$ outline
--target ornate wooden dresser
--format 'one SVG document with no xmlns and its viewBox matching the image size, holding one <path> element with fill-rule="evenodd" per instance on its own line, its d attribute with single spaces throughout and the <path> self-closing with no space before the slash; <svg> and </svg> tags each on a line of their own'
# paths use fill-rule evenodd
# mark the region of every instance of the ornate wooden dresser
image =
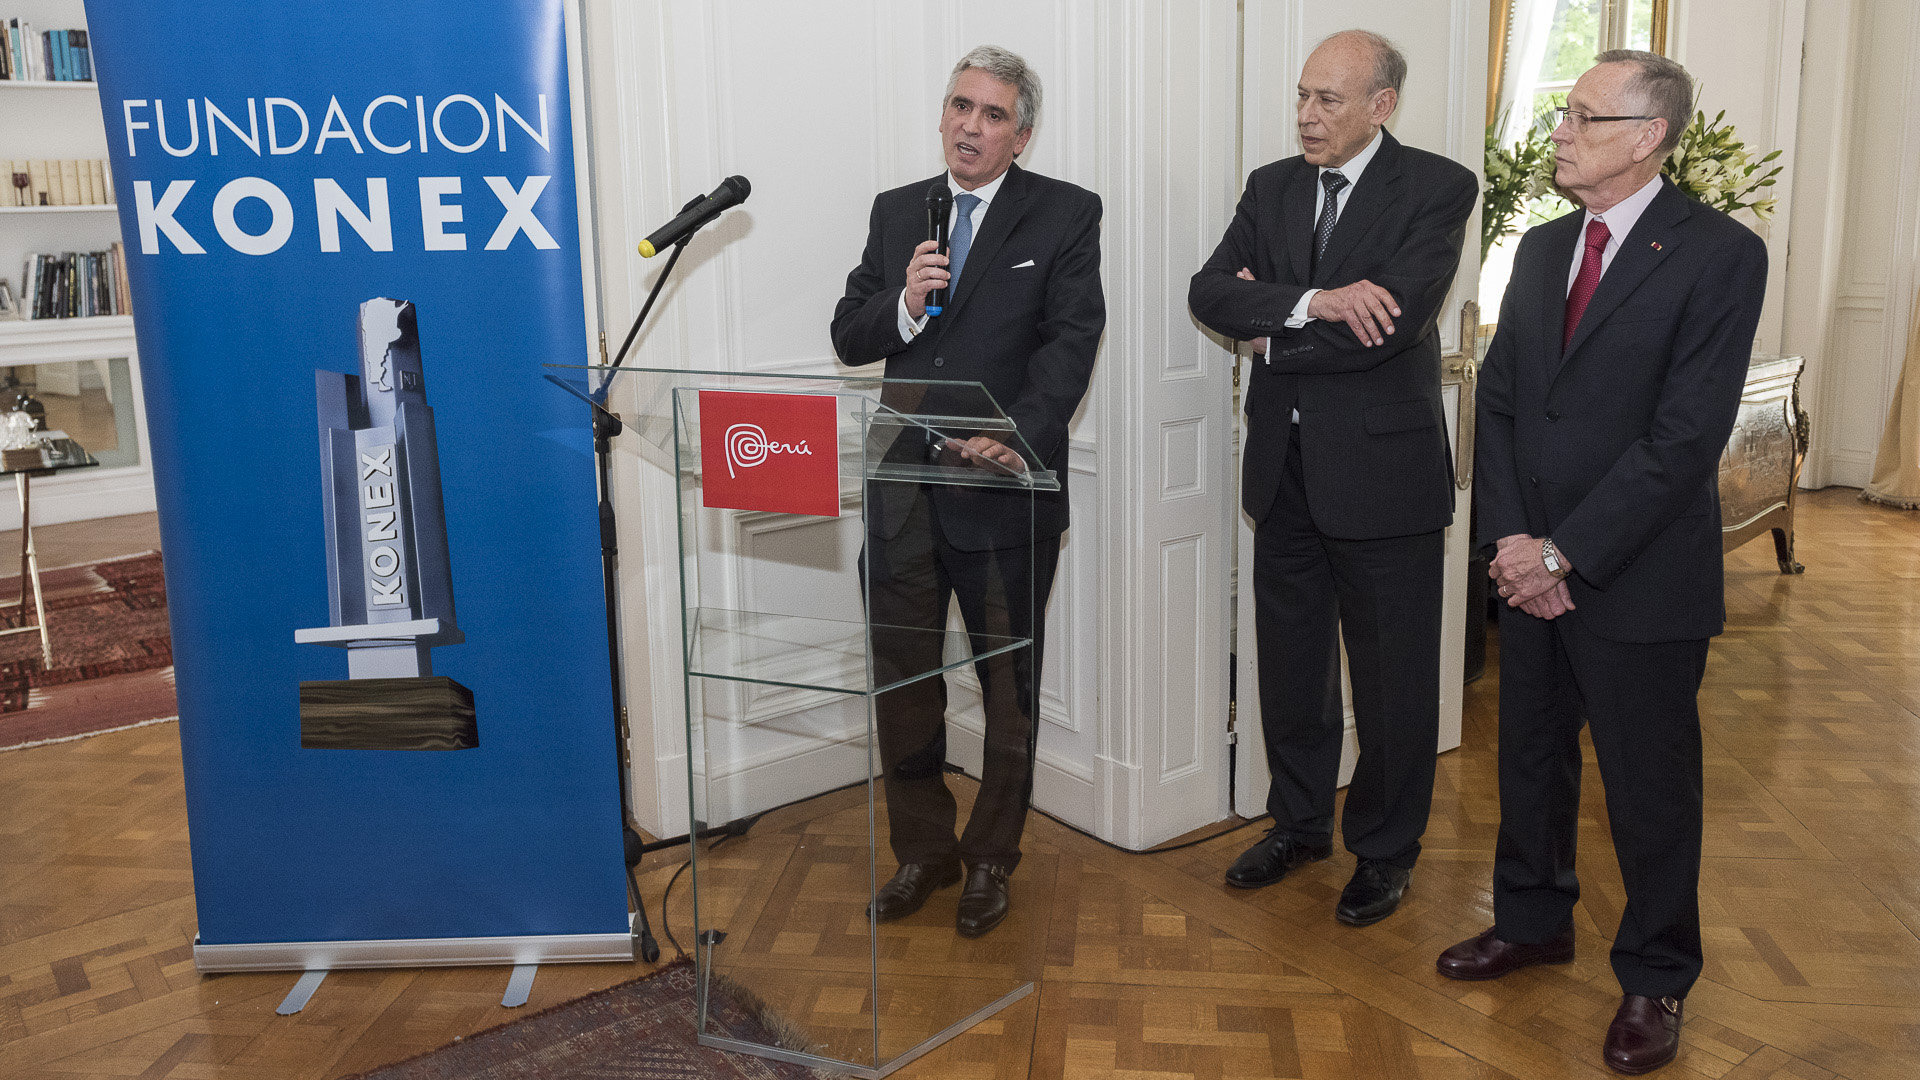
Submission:
<svg viewBox="0 0 1920 1080">
<path fill-rule="evenodd" d="M 1736 424 L 1720 463 L 1719 482 L 1724 534 L 1723 550 L 1731 551 L 1762 534 L 1772 532 L 1781 573 L 1801 573 L 1805 568 L 1794 559 L 1793 515 L 1797 482 L 1808 444 L 1809 421 L 1799 402 L 1799 380 L 1804 364 L 1803 357 L 1756 355 L 1752 358 Z"/>
</svg>

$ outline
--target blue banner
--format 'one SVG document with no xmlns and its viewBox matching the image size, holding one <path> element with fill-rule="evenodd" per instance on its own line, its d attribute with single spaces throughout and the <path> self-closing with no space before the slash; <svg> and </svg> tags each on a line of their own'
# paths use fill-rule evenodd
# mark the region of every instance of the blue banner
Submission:
<svg viewBox="0 0 1920 1080">
<path fill-rule="evenodd" d="M 626 933 L 628 925 L 593 465 L 581 406 L 542 381 L 542 364 L 587 357 L 562 0 L 452 0 L 275 5 L 237 0 L 86 0 L 145 386 L 172 625 L 201 944 Z"/>
</svg>

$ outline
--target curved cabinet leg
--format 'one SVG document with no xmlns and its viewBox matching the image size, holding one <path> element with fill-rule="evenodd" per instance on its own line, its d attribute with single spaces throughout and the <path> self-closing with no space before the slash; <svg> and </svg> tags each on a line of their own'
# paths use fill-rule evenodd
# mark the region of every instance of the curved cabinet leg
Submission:
<svg viewBox="0 0 1920 1080">
<path fill-rule="evenodd" d="M 1781 574 L 1799 574 L 1805 571 L 1804 565 L 1795 560 L 1793 538 L 1789 528 L 1776 527 L 1771 530 Z"/>
</svg>

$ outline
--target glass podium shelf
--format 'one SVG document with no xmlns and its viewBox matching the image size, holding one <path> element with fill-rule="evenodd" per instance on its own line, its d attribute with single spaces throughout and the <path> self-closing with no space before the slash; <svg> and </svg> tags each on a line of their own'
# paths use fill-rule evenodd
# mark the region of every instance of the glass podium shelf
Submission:
<svg viewBox="0 0 1920 1080">
<path fill-rule="evenodd" d="M 855 695 L 877 694 L 1027 646 L 1031 639 L 972 634 L 952 629 L 941 631 L 767 613 L 708 608 L 688 611 L 687 675 Z M 874 637 L 920 638 L 927 655 L 955 658 L 878 686 L 870 685 L 868 658 L 869 628 Z"/>
<path fill-rule="evenodd" d="M 622 422 L 665 449 L 671 447 L 675 431 L 673 413 L 678 391 L 701 389 L 772 392 L 838 398 L 849 420 L 840 449 L 844 473 L 882 481 L 935 483 L 952 486 L 1012 488 L 1040 492 L 1060 491 L 1058 474 L 1039 465 L 1015 428 L 979 384 L 808 376 L 745 375 L 737 373 L 547 365 L 546 381 Z M 887 450 L 908 432 L 923 434 L 928 443 L 961 442 L 986 433 L 1017 447 L 1030 466 L 1018 472 L 988 463 L 963 460 L 954 452 L 933 460 L 913 463 L 889 458 Z M 889 387 L 901 398 L 911 399 L 931 387 L 948 397 L 939 413 L 904 413 L 881 399 L 882 389 Z M 695 487 L 704 475 L 704 464 L 695 453 L 681 467 Z M 956 387 L 974 388 L 977 394 L 956 395 Z M 664 391 L 648 394 L 648 385 L 664 386 Z M 627 407 L 616 411 L 609 406 L 624 402 Z"/>
</svg>

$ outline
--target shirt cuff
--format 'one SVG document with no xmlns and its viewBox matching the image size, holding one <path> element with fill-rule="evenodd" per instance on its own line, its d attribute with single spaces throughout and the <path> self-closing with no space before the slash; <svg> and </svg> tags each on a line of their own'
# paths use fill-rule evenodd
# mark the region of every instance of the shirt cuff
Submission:
<svg viewBox="0 0 1920 1080">
<path fill-rule="evenodd" d="M 1303 293 L 1284 324 L 1289 328 L 1301 328 L 1315 319 L 1307 313 L 1312 300 L 1322 289 L 1309 289 Z M 904 296 L 902 302 L 904 304 Z"/>
<path fill-rule="evenodd" d="M 904 289 L 902 289 L 897 308 L 897 327 L 900 338 L 904 342 L 911 343 L 925 328 L 927 321 L 925 314 L 917 321 L 911 318 L 906 305 Z"/>
</svg>

